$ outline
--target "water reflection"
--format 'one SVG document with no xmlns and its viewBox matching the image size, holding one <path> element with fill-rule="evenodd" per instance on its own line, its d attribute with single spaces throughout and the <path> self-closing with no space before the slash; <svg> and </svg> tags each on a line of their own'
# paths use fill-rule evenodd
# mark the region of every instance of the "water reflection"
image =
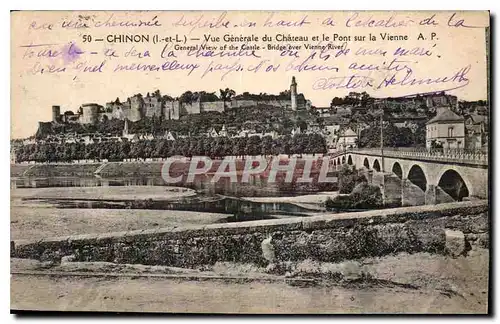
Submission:
<svg viewBox="0 0 500 324">
<path fill-rule="evenodd" d="M 58 198 L 52 199 L 28 198 L 22 200 L 37 203 L 50 204 L 57 208 L 123 209 L 171 210 L 179 210 L 218 213 L 231 214 L 238 218 L 249 220 L 252 215 L 254 219 L 273 218 L 275 217 L 265 217 L 273 214 L 280 215 L 284 215 L 307 216 L 317 211 L 317 209 L 310 209 L 290 203 L 284 202 L 255 202 L 239 198 L 229 197 L 213 197 L 197 196 L 199 197 L 187 198 L 178 201 L 156 200 L 108 200 L 62 199 Z"/>
<path fill-rule="evenodd" d="M 31 204 L 48 203 L 57 208 L 89 208 L 122 209 L 177 210 L 230 214 L 225 220 L 225 222 L 267 219 L 285 216 L 307 216 L 318 212 L 318 208 L 309 208 L 289 202 L 257 202 L 246 200 L 239 197 L 278 197 L 302 195 L 336 188 L 336 184 L 310 184 L 284 183 L 284 181 L 278 181 L 274 183 L 268 183 L 265 178 L 258 176 L 251 177 L 248 183 L 235 183 L 223 178 L 216 183 L 212 183 L 209 176 L 202 175 L 196 178 L 194 182 L 179 187 L 187 187 L 196 190 L 197 196 L 183 198 L 175 201 L 169 200 L 106 200 L 73 198 L 41 199 L 25 198 L 24 201 L 30 201 Z M 159 176 L 145 176 L 140 177 L 103 178 L 97 177 L 65 177 L 11 178 L 11 189 L 36 188 L 76 187 L 148 186 L 173 186 L 168 184 Z"/>
<path fill-rule="evenodd" d="M 11 189 L 22 188 L 38 188 L 61 187 L 92 187 L 125 186 L 165 186 L 165 183 L 161 177 L 141 177 L 119 178 L 114 179 L 112 178 L 84 177 L 51 177 L 43 178 L 39 177 L 35 178 L 25 177 L 23 178 L 15 178 L 11 179 Z"/>
<path fill-rule="evenodd" d="M 337 183 L 286 183 L 280 179 L 272 183 L 268 182 L 266 178 L 261 176 L 251 176 L 248 183 L 236 182 L 232 182 L 227 178 L 223 178 L 215 183 L 211 182 L 211 176 L 203 175 L 196 177 L 193 183 L 180 184 L 174 186 L 187 187 L 208 195 L 222 195 L 236 197 L 268 197 L 293 196 L 323 191 L 332 191 L 337 190 Z M 95 187 L 100 186 L 104 187 L 113 186 L 172 186 L 172 184 L 168 184 L 159 176 L 145 176 L 143 177 L 101 178 L 97 177 L 74 177 L 16 178 L 11 178 L 11 189 L 32 188 L 69 187 Z"/>
</svg>

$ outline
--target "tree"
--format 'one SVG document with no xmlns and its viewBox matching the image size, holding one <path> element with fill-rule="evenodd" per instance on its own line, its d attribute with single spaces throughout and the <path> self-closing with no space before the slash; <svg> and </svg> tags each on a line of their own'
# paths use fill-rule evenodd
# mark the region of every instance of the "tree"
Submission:
<svg viewBox="0 0 500 324">
<path fill-rule="evenodd" d="M 271 136 L 266 136 L 262 138 L 261 145 L 261 155 L 271 155 L 272 153 L 272 146 L 273 140 Z"/>
<path fill-rule="evenodd" d="M 246 156 L 247 155 L 253 155 L 251 156 L 259 155 L 261 150 L 260 149 L 260 144 L 261 140 L 260 137 L 256 136 L 252 136 L 248 138 L 248 139 L 245 151 Z"/>
<path fill-rule="evenodd" d="M 199 91 L 201 92 L 193 92 L 192 95 L 191 101 L 186 102 L 188 103 L 199 100 L 199 101 L 206 102 L 212 102 L 219 101 L 219 97 L 213 92 Z M 188 93 L 187 98 L 189 98 L 189 94 Z"/>
<path fill-rule="evenodd" d="M 224 103 L 224 107 L 226 107 L 226 102 L 230 101 L 232 97 L 234 97 L 236 93 L 235 92 L 234 90 L 227 88 L 225 90 L 221 89 L 219 90 L 220 94 L 220 98 Z"/>
<path fill-rule="evenodd" d="M 414 146 L 419 147 L 425 147 L 426 139 L 426 130 L 425 125 L 416 128 L 415 132 L 412 133 L 412 143 L 414 143 Z"/>
<path fill-rule="evenodd" d="M 334 97 L 331 102 L 330 107 L 340 106 L 344 104 L 344 100 L 342 98 L 338 97 Z"/>
<path fill-rule="evenodd" d="M 239 137 L 241 138 L 236 138 L 236 145 L 233 146 L 233 154 L 237 156 L 241 156 L 245 155 L 247 143 L 247 138 L 243 137 Z"/>
<path fill-rule="evenodd" d="M 421 130 L 416 137 L 408 127 L 403 127 L 399 128 L 390 122 L 384 122 L 383 136 L 384 146 L 387 147 L 404 147 L 413 146 L 425 143 L 425 135 L 424 138 L 424 142 L 422 143 L 422 135 Z M 377 121 L 370 124 L 370 127 L 363 129 L 360 134 L 359 145 L 361 147 L 380 147 L 380 122 Z"/>
<path fill-rule="evenodd" d="M 367 92 L 363 92 L 360 94 L 360 98 L 359 98 L 361 106 L 365 107 L 369 104 L 368 103 L 372 101 L 369 94 Z"/>
<path fill-rule="evenodd" d="M 443 147 L 442 143 L 435 141 L 437 140 L 432 140 L 431 144 L 431 148 L 434 149 L 442 149 Z"/>
<path fill-rule="evenodd" d="M 125 138 L 121 143 L 120 146 L 120 151 L 122 154 L 122 159 L 129 157 L 130 153 L 131 145 L 129 141 Z"/>
<path fill-rule="evenodd" d="M 301 132 L 305 132 L 303 131 L 307 130 L 307 123 L 303 120 L 299 118 L 296 122 L 296 126 L 300 128 Z"/>
<path fill-rule="evenodd" d="M 161 99 L 163 103 L 167 102 L 174 101 L 174 98 L 168 95 L 163 95 L 161 98 Z"/>
<path fill-rule="evenodd" d="M 191 103 L 196 99 L 192 91 L 186 91 L 179 97 L 179 101 L 182 103 L 190 104 Z"/>
<path fill-rule="evenodd" d="M 285 90 L 279 93 L 278 98 L 280 100 L 289 100 L 291 96 L 291 92 L 288 88 L 287 90 Z"/>
<path fill-rule="evenodd" d="M 364 182 L 357 185 L 352 193 L 346 196 L 336 196 L 334 199 L 328 198 L 324 205 L 328 209 L 334 208 L 337 209 L 365 209 L 378 208 L 383 206 L 383 201 L 381 192 L 380 187 L 376 186 Z"/>
</svg>

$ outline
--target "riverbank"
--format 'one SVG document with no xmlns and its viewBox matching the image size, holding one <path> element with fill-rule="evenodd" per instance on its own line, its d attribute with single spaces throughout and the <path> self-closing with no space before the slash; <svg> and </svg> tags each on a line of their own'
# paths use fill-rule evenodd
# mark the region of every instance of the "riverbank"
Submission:
<svg viewBox="0 0 500 324">
<path fill-rule="evenodd" d="M 332 191 L 330 192 L 320 192 L 312 194 L 284 197 L 241 197 L 244 199 L 256 202 L 269 203 L 274 203 L 287 202 L 300 204 L 304 204 L 319 205 L 324 204 L 327 198 L 331 198 L 335 197 L 339 194 L 338 191 Z"/>
<path fill-rule="evenodd" d="M 61 187 L 39 188 L 31 188 L 15 189 L 11 190 L 11 199 L 19 198 L 40 199 L 72 199 L 76 200 L 80 199 L 87 200 L 145 200 L 149 199 L 154 200 L 171 200 L 196 196 L 196 191 L 192 189 L 181 187 L 159 186 L 117 186 L 99 187 Z"/>
<path fill-rule="evenodd" d="M 120 231 L 140 230 L 162 228 L 172 228 L 180 226 L 201 225 L 223 222 L 229 215 L 216 213 L 173 210 L 107 209 L 100 209 L 68 208 L 64 209 L 29 206 L 23 207 L 11 207 L 10 228 L 11 240 L 24 239 L 36 240 L 51 237 L 85 234 L 97 234 Z"/>
<path fill-rule="evenodd" d="M 290 203 L 300 207 L 321 212 L 325 212 L 325 203 L 329 198 L 332 199 L 340 194 L 338 191 L 332 191 L 330 192 L 321 192 L 304 195 L 279 197 L 243 197 L 241 198 L 252 202 L 267 203 Z"/>
</svg>

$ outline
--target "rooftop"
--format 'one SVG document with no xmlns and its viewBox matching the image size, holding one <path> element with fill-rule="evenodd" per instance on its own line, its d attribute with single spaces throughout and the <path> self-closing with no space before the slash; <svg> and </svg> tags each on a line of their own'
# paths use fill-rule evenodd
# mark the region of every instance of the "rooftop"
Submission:
<svg viewBox="0 0 500 324">
<path fill-rule="evenodd" d="M 356 132 L 355 132 L 350 128 L 346 129 L 346 130 L 342 132 L 340 137 L 350 137 L 357 136 Z"/>
<path fill-rule="evenodd" d="M 488 116 L 476 114 L 471 114 L 467 117 L 470 117 L 474 123 L 487 123 L 488 121 Z"/>
<path fill-rule="evenodd" d="M 458 115 L 452 111 L 448 109 L 443 109 L 443 110 L 439 112 L 436 116 L 427 122 L 427 124 L 439 123 L 450 122 L 459 122 L 464 121 L 463 117 Z"/>
</svg>

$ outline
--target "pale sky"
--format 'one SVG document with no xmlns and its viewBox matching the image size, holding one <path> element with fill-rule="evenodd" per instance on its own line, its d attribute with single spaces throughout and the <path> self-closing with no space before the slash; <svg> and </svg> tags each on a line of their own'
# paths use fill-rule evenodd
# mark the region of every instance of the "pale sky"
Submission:
<svg viewBox="0 0 500 324">
<path fill-rule="evenodd" d="M 103 104 L 118 97 L 122 100 L 139 92 L 144 94 L 159 89 L 162 93 L 177 97 L 186 90 L 197 91 L 218 92 L 220 88 L 232 88 L 238 93 L 277 93 L 289 88 L 291 77 L 296 76 L 299 91 L 316 106 L 328 106 L 334 96 L 344 96 L 350 91 L 367 92 L 376 97 L 393 97 L 456 88 L 449 92 L 464 100 L 486 99 L 487 89 L 485 27 L 489 25 L 488 12 L 438 12 L 434 15 L 428 12 L 409 13 L 405 12 L 267 12 L 97 12 L 12 12 L 11 67 L 11 134 L 14 139 L 35 134 L 38 121 L 49 121 L 51 117 L 51 105 L 61 105 L 61 111 L 70 110 L 76 111 L 82 103 L 93 102 Z M 159 38 L 172 37 L 182 40 L 182 46 L 201 44 L 204 37 L 222 37 L 226 34 L 237 36 L 257 36 L 260 40 L 246 44 L 260 46 L 253 56 L 244 56 L 252 51 L 241 51 L 242 56 L 236 57 L 237 50 L 229 50 L 230 45 L 241 46 L 244 42 L 211 41 L 206 45 L 215 47 L 214 51 L 193 51 L 190 57 L 186 51 L 173 51 L 176 57 L 168 56 L 169 48 L 161 55 L 166 42 L 156 42 L 155 35 Z M 146 35 L 150 37 L 150 43 L 108 43 L 107 35 Z M 118 67 L 134 68 L 137 64 L 163 66 L 168 69 L 181 68 L 174 71 L 113 71 Z M 342 50 L 332 49 L 324 52 L 304 49 L 304 44 L 342 45 L 341 37 L 347 41 Z M 268 44 L 302 46 L 299 50 L 284 52 L 267 49 Z M 308 37 L 307 41 L 275 41 L 278 35 Z M 386 40 L 390 36 L 407 36 L 409 40 L 397 41 Z M 141 21 L 151 26 L 131 27 Z M 323 39 L 323 34 L 331 39 L 321 42 L 313 38 Z M 84 21 L 90 28 L 77 28 Z M 396 72 L 395 79 L 384 83 L 384 78 L 389 81 Z M 243 27 L 253 22 L 256 27 Z M 272 41 L 262 40 L 266 34 Z M 108 56 L 114 51 L 116 57 Z M 366 38 L 362 42 L 357 36 Z M 370 35 L 377 38 L 370 41 Z M 361 55 L 370 52 L 375 55 Z M 360 87 L 345 89 L 354 85 Z"/>
</svg>

